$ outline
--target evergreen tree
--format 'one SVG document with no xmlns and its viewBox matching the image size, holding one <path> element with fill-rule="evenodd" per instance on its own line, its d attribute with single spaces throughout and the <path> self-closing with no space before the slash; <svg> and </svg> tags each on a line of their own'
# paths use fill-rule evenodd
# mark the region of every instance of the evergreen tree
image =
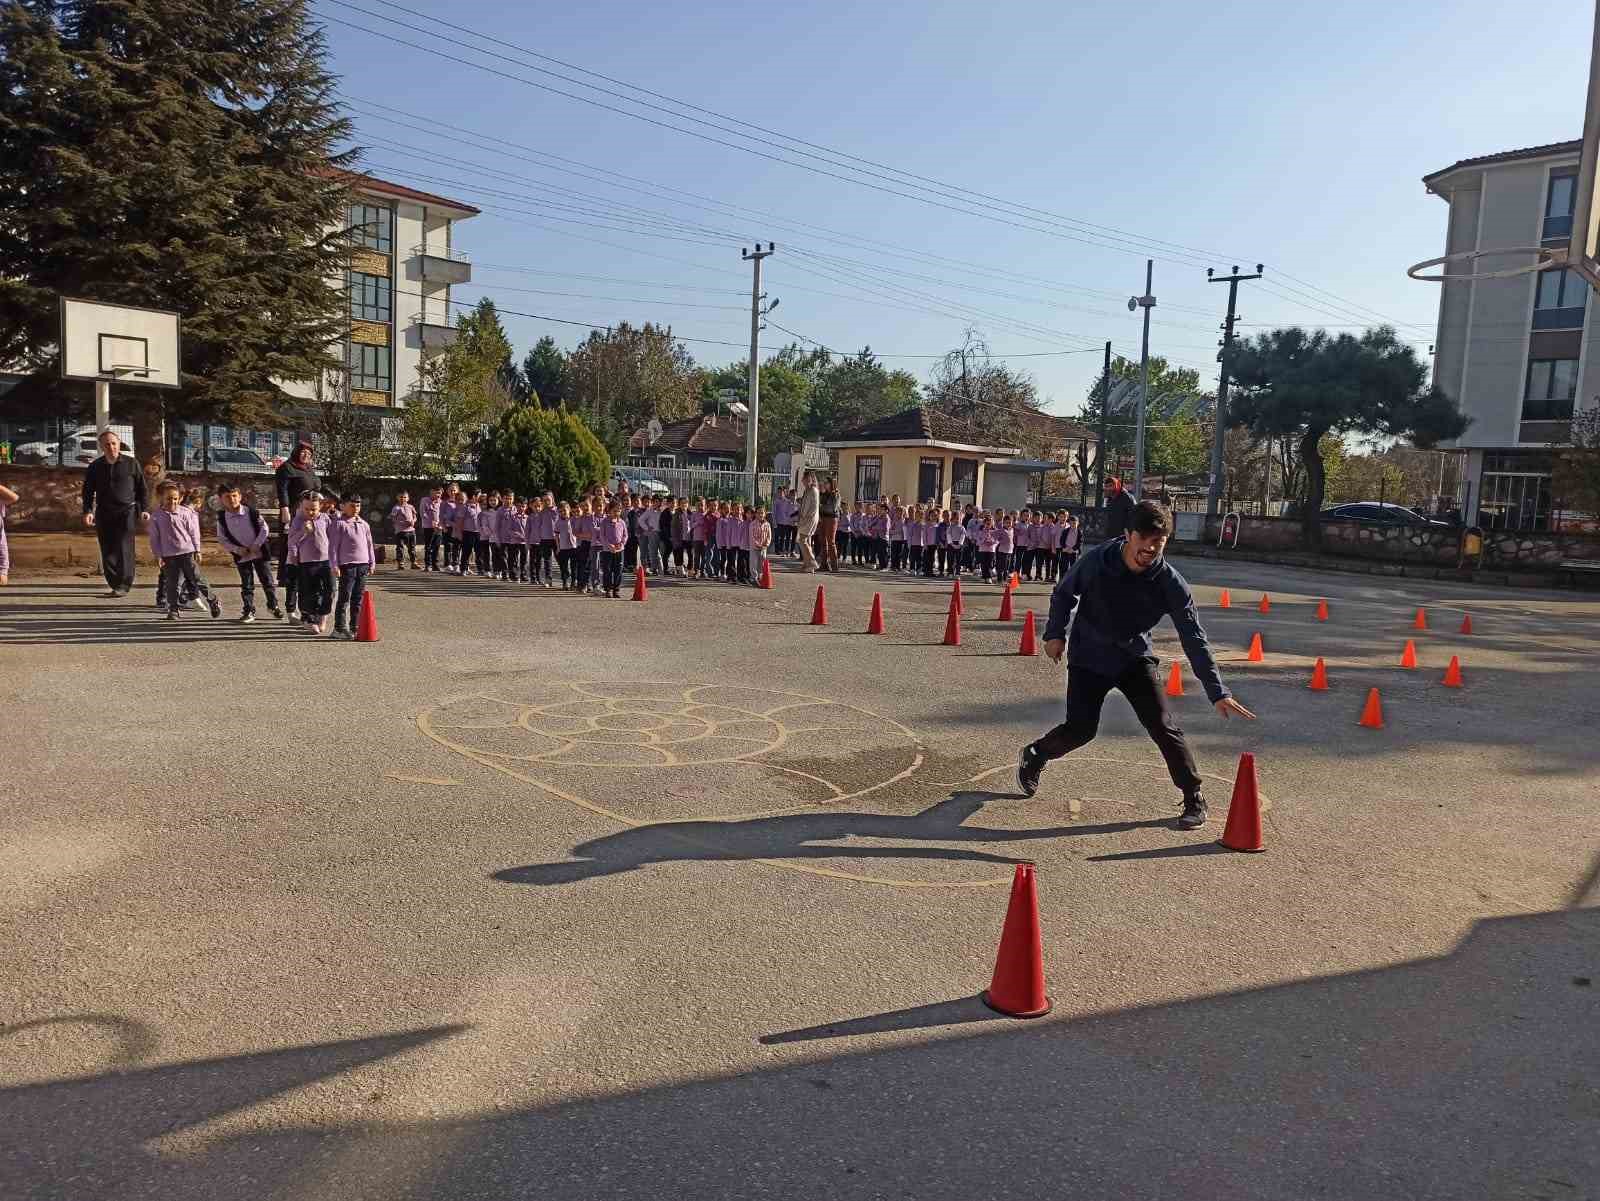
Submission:
<svg viewBox="0 0 1600 1201">
<path fill-rule="evenodd" d="M 522 368 L 522 375 L 526 388 L 530 394 L 527 398 L 549 408 L 559 407 L 569 399 L 572 391 L 567 357 L 558 347 L 553 338 L 544 335 L 526 355 Z"/>
<path fill-rule="evenodd" d="M 305 0 L 14 0 L 0 8 L 0 359 L 28 374 L 14 401 L 35 411 L 61 411 L 88 393 L 57 380 L 58 295 L 177 310 L 183 317 L 182 392 L 173 396 L 122 384 L 113 393 L 122 417 L 131 414 L 145 444 L 158 397 L 169 414 L 255 424 L 271 421 L 282 395 L 279 381 L 311 381 L 336 364 L 335 344 L 345 329 L 346 299 L 337 281 L 344 267 L 348 152 L 337 152 L 351 132 L 337 105 L 322 32 L 309 21 Z"/>
<path fill-rule="evenodd" d="M 484 438 L 479 458 L 478 479 L 483 486 L 513 489 L 520 496 L 534 495 L 549 489 L 559 499 L 575 498 L 589 488 L 610 478 L 611 459 L 597 438 L 574 413 L 520 405 L 507 410 Z"/>
</svg>

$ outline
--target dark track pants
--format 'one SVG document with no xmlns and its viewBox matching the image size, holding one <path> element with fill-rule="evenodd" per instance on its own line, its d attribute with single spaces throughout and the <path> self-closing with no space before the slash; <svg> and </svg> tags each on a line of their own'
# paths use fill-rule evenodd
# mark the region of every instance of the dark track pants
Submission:
<svg viewBox="0 0 1600 1201">
<path fill-rule="evenodd" d="M 1187 794 L 1200 788 L 1202 781 L 1183 734 L 1168 709 L 1154 662 L 1138 661 L 1116 679 L 1069 665 L 1067 676 L 1067 704 L 1065 720 L 1033 743 L 1034 751 L 1048 760 L 1059 758 L 1095 739 L 1105 698 L 1112 689 L 1121 691 L 1163 756 L 1173 783 Z"/>
</svg>

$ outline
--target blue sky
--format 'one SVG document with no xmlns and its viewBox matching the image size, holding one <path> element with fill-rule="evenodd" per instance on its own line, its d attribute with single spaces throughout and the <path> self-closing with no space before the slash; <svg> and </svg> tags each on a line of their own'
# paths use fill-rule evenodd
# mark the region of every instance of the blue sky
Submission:
<svg viewBox="0 0 1600 1201">
<path fill-rule="evenodd" d="M 1205 283 L 1204 266 L 1267 264 L 1267 285 L 1243 284 L 1239 309 L 1248 323 L 1360 326 L 1389 317 L 1427 353 L 1438 291 L 1404 277 L 1408 264 L 1441 252 L 1446 205 L 1424 193 L 1419 176 L 1464 157 L 1579 136 L 1590 31 L 1584 5 L 1557 6 L 1539 23 L 1500 3 L 1066 5 L 1025 0 L 986 3 L 643 4 L 606 0 L 559 6 L 404 0 L 430 21 L 376 0 L 314 0 L 374 174 L 480 204 L 486 213 L 460 226 L 456 243 L 474 258 L 476 279 L 457 298 L 491 295 L 502 308 L 599 324 L 620 320 L 669 322 L 703 364 L 739 360 L 748 341 L 749 268 L 739 260 L 741 242 L 777 241 L 764 281 L 780 325 L 837 350 L 873 349 L 925 379 L 933 360 L 975 325 L 996 353 L 1033 375 L 1055 412 L 1073 413 L 1098 374 L 1103 340 L 1136 357 L 1140 328 L 1125 299 L 1142 289 L 1145 256 L 1156 257 L 1152 352 L 1198 367 L 1210 382 L 1226 288 Z M 438 39 L 472 42 L 477 32 L 843 153 L 1050 213 L 1044 232 L 885 193 L 695 138 L 527 85 L 517 75 L 638 112 L 636 106 L 539 74 L 535 67 L 571 72 L 483 42 L 484 55 Z M 583 329 L 507 315 L 519 355 L 546 332 L 570 347 Z M 586 179 L 555 169 L 546 154 L 642 180 Z M 760 214 L 705 208 L 669 187 Z M 618 231 L 616 202 L 647 209 Z M 401 46 L 341 21 L 425 45 Z M 790 337 L 769 328 L 763 352 Z"/>
</svg>

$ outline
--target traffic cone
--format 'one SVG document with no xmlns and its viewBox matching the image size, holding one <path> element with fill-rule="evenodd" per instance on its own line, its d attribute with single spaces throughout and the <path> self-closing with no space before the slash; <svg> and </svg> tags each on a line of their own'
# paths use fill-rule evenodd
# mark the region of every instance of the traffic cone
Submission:
<svg viewBox="0 0 1600 1201">
<path fill-rule="evenodd" d="M 811 619 L 810 624 L 814 626 L 824 626 L 828 625 L 824 586 L 818 585 L 813 613 Z"/>
<path fill-rule="evenodd" d="M 1413 623 L 1413 628 L 1419 630 L 1427 630 L 1427 625 L 1426 618 L 1424 609 L 1419 607 L 1416 611 Z"/>
<path fill-rule="evenodd" d="M 1375 729 L 1382 729 L 1384 725 L 1380 697 L 1378 688 L 1374 687 L 1370 689 L 1358 726 Z"/>
<path fill-rule="evenodd" d="M 881 597 L 880 593 L 874 592 L 871 612 L 867 629 L 867 634 L 879 635 L 884 634 L 885 630 Z"/>
<path fill-rule="evenodd" d="M 1266 849 L 1262 838 L 1260 802 L 1254 756 L 1249 752 L 1244 752 L 1240 756 L 1226 824 L 1219 845 L 1231 850 L 1246 852 L 1261 852 Z"/>
<path fill-rule="evenodd" d="M 1018 572 L 1014 570 L 1011 575 L 1010 580 L 1010 585 L 1013 590 L 1020 588 L 1020 576 Z"/>
<path fill-rule="evenodd" d="M 956 578 L 953 582 L 952 595 L 952 603 L 958 616 L 964 615 L 964 607 L 961 589 L 960 579 Z"/>
<path fill-rule="evenodd" d="M 1034 614 L 1032 610 L 1026 610 L 1018 652 L 1022 656 L 1035 656 L 1037 652 Z"/>
<path fill-rule="evenodd" d="M 997 621 L 1008 622 L 1014 618 L 1013 610 L 1012 591 L 1008 583 L 1004 591 Z"/>
<path fill-rule="evenodd" d="M 1269 596 L 1263 593 L 1258 605 L 1258 611 L 1264 614 L 1269 613 L 1271 609 L 1271 604 Z"/>
<path fill-rule="evenodd" d="M 1329 617 L 1328 602 L 1324 599 L 1320 600 L 1316 612 L 1316 618 L 1320 621 L 1327 621 Z"/>
<path fill-rule="evenodd" d="M 947 619 L 943 640 L 943 645 L 950 646 L 961 646 L 960 625 L 960 614 L 953 596 L 948 612 Z"/>
<path fill-rule="evenodd" d="M 1042 937 L 1039 917 L 1034 864 L 1018 863 L 1016 868 L 996 962 L 990 986 L 982 995 L 983 1004 L 1000 1014 L 1020 1018 L 1037 1017 L 1049 1013 L 1054 1002 L 1047 996 L 1042 959 Z"/>
<path fill-rule="evenodd" d="M 1443 686 L 1454 688 L 1460 688 L 1464 685 L 1458 656 L 1453 655 L 1450 661 L 1442 681 Z"/>
<path fill-rule="evenodd" d="M 644 566 L 640 564 L 636 569 L 633 592 L 631 599 L 638 602 L 648 601 L 648 591 Z"/>
<path fill-rule="evenodd" d="M 1229 589 L 1225 588 L 1221 590 L 1218 603 L 1219 607 L 1224 609 L 1231 608 L 1231 595 Z"/>
<path fill-rule="evenodd" d="M 1261 633 L 1257 632 L 1253 636 L 1247 652 L 1247 662 L 1262 662 L 1264 657 Z"/>
<path fill-rule="evenodd" d="M 1400 667 L 1410 669 L 1414 669 L 1418 666 L 1414 641 L 1408 639 L 1405 644 L 1400 661 Z"/>
<path fill-rule="evenodd" d="M 1470 614 L 1464 615 L 1459 633 L 1469 635 L 1473 633 L 1472 622 Z"/>
<path fill-rule="evenodd" d="M 1180 662 L 1174 661 L 1171 666 L 1169 677 L 1166 687 L 1166 695 L 1170 697 L 1180 697 L 1184 695 L 1181 667 Z"/>
<path fill-rule="evenodd" d="M 1324 660 L 1320 657 L 1315 660 L 1313 672 L 1309 686 L 1309 690 L 1324 691 L 1329 688 Z"/>
<path fill-rule="evenodd" d="M 375 614 L 375 610 L 371 592 L 367 591 L 363 595 L 363 602 L 357 625 L 355 641 L 360 642 L 376 642 L 380 640 Z"/>
<path fill-rule="evenodd" d="M 774 586 L 770 560 L 763 559 L 762 569 L 759 581 L 759 587 L 763 589 L 772 589 Z"/>
</svg>

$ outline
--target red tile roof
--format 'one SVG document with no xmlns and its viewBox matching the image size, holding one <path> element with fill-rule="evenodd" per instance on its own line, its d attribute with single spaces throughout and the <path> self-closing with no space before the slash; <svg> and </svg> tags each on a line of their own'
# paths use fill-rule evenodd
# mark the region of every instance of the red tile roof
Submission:
<svg viewBox="0 0 1600 1201">
<path fill-rule="evenodd" d="M 365 173 L 330 167 L 322 173 L 348 183 L 353 189 L 423 204 L 445 207 L 470 215 L 478 215 L 482 210 L 470 204 L 425 192 L 378 178 Z"/>
<path fill-rule="evenodd" d="M 1524 160 L 1580 153 L 1582 146 L 1581 139 L 1504 151 L 1460 160 L 1447 167 L 1423 176 L 1424 184 L 1460 169 L 1498 164 Z"/>
</svg>

